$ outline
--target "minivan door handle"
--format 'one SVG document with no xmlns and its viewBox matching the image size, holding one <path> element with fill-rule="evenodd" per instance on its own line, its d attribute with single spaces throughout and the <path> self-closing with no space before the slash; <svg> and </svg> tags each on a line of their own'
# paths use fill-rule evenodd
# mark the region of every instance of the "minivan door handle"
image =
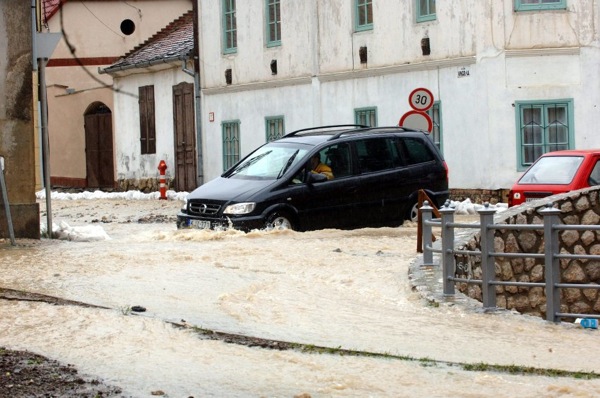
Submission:
<svg viewBox="0 0 600 398">
<path fill-rule="evenodd" d="M 355 194 L 359 191 L 357 186 L 350 186 L 345 189 L 346 193 L 351 194 Z"/>
</svg>

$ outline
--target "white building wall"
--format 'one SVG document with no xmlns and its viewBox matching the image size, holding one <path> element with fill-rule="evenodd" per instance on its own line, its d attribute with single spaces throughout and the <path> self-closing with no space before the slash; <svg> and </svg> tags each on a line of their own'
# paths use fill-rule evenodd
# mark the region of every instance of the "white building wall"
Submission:
<svg viewBox="0 0 600 398">
<path fill-rule="evenodd" d="M 221 45 L 221 10 L 214 0 L 199 0 L 201 7 L 200 30 L 202 105 L 202 129 L 205 140 L 205 175 L 208 180 L 222 173 L 221 120 L 241 121 L 241 156 L 265 142 L 264 116 L 284 115 L 286 131 L 319 125 L 353 123 L 355 108 L 377 107 L 379 126 L 397 124 L 402 114 L 409 110 L 408 94 L 417 87 L 429 88 L 442 106 L 443 152 L 450 169 L 450 187 L 469 189 L 508 189 L 523 171 L 518 166 L 515 101 L 573 99 L 575 147 L 600 147 L 600 135 L 594 133 L 599 121 L 600 91 L 598 31 L 599 0 L 567 1 L 567 10 L 530 12 L 513 12 L 514 0 L 478 0 L 437 1 L 437 19 L 431 22 L 415 23 L 415 1 L 405 1 L 401 7 L 393 0 L 374 1 L 374 30 L 354 33 L 353 0 L 282 2 L 282 45 L 274 49 L 266 48 L 264 29 L 264 0 L 237 1 L 238 35 L 238 53 L 223 56 Z M 422 55 L 420 44 L 423 37 L 430 39 L 431 55 Z M 368 47 L 368 64 L 360 64 L 358 51 L 361 46 Z M 225 86 L 224 72 L 228 67 L 234 70 L 233 85 Z M 278 59 L 278 75 L 271 76 L 268 66 L 271 59 Z M 215 112 L 215 122 L 208 123 L 207 112 Z"/>
<path fill-rule="evenodd" d="M 305 100 L 312 95 L 310 84 L 254 91 L 244 91 L 233 94 L 227 93 L 205 96 L 202 101 L 202 126 L 205 182 L 214 178 L 223 172 L 222 122 L 240 121 L 240 145 L 242 157 L 259 146 L 266 142 L 266 136 L 265 117 L 274 116 L 284 116 L 287 130 L 287 126 L 311 126 L 315 124 L 311 118 L 313 111 L 310 101 Z M 212 112 L 215 121 L 209 122 L 209 116 Z"/>
<path fill-rule="evenodd" d="M 167 163 L 166 178 L 173 178 L 175 171 L 175 149 L 173 103 L 172 90 L 173 86 L 183 82 L 193 83 L 193 78 L 181 71 L 180 67 L 173 68 L 154 73 L 135 74 L 119 78 L 115 76 L 115 88 L 119 89 L 120 93 L 115 95 L 115 110 L 114 115 L 115 135 L 115 165 L 118 180 L 132 180 L 152 178 L 159 176 L 158 165 L 162 159 Z M 156 154 L 141 154 L 138 91 L 138 87 L 154 85 L 155 105 Z"/>
<path fill-rule="evenodd" d="M 237 2 L 238 50 L 236 54 L 223 54 L 222 15 L 221 1 L 209 0 L 201 0 L 199 21 L 200 37 L 200 50 L 205 58 L 201 57 L 201 83 L 203 88 L 219 87 L 225 85 L 225 69 L 232 69 L 233 83 L 238 84 L 255 83 L 274 79 L 271 73 L 270 64 L 273 59 L 277 60 L 279 73 L 275 79 L 312 76 L 313 68 L 312 44 L 316 20 L 311 14 L 313 10 L 310 6 L 315 1 L 288 1 L 282 9 L 282 19 L 288 21 L 282 28 L 283 41 L 297 44 L 268 48 L 265 33 L 265 10 L 264 1 L 249 1 Z"/>
</svg>

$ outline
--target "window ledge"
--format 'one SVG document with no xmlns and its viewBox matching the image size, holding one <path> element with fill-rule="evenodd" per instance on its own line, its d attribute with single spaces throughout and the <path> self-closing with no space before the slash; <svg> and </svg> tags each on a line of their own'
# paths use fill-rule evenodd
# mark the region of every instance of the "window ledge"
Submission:
<svg viewBox="0 0 600 398">
<path fill-rule="evenodd" d="M 526 57 L 539 56 L 545 56 L 568 55 L 580 55 L 581 47 L 564 47 L 562 48 L 550 48 L 528 49 L 522 49 L 506 50 L 505 53 L 506 58 Z"/>
</svg>

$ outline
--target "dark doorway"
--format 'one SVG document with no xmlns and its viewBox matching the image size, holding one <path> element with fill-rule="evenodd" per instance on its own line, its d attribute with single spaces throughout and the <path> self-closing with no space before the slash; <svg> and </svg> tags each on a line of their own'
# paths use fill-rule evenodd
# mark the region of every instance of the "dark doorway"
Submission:
<svg viewBox="0 0 600 398">
<path fill-rule="evenodd" d="M 102 103 L 94 103 L 88 107 L 84 116 L 84 123 L 86 147 L 86 184 L 88 188 L 114 188 L 114 170 L 113 147 L 112 120 L 112 114 L 109 108 Z"/>
<path fill-rule="evenodd" d="M 173 86 L 174 122 L 174 128 L 176 156 L 175 187 L 176 191 L 185 191 L 190 192 L 197 187 L 196 155 L 195 150 L 196 143 L 194 115 L 194 93 L 193 84 L 189 83 L 182 83 Z"/>
</svg>

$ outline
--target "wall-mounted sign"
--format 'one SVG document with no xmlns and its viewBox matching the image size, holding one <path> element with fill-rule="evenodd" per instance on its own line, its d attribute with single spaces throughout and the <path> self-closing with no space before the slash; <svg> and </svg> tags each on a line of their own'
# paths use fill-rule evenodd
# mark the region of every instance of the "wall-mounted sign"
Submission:
<svg viewBox="0 0 600 398">
<path fill-rule="evenodd" d="M 409 105 L 414 109 L 405 113 L 401 118 L 398 125 L 406 128 L 431 132 L 433 128 L 433 122 L 430 116 L 425 112 L 428 110 L 434 105 L 434 97 L 430 90 L 423 88 L 417 88 L 410 93 L 409 98 Z"/>
<path fill-rule="evenodd" d="M 411 110 L 403 115 L 399 122 L 399 126 L 402 127 L 430 132 L 432 131 L 433 125 L 432 119 L 429 115 L 424 112 L 419 111 L 415 110 Z"/>
<path fill-rule="evenodd" d="M 209 122 L 214 122 L 214 112 L 209 112 Z"/>
<path fill-rule="evenodd" d="M 463 67 L 458 70 L 458 78 L 468 77 L 470 76 L 470 72 L 468 68 L 464 67 Z"/>
<path fill-rule="evenodd" d="M 409 98 L 409 103 L 411 107 L 415 110 L 424 112 L 428 110 L 433 106 L 434 100 L 433 95 L 429 89 L 423 88 L 417 88 L 410 93 Z"/>
</svg>

